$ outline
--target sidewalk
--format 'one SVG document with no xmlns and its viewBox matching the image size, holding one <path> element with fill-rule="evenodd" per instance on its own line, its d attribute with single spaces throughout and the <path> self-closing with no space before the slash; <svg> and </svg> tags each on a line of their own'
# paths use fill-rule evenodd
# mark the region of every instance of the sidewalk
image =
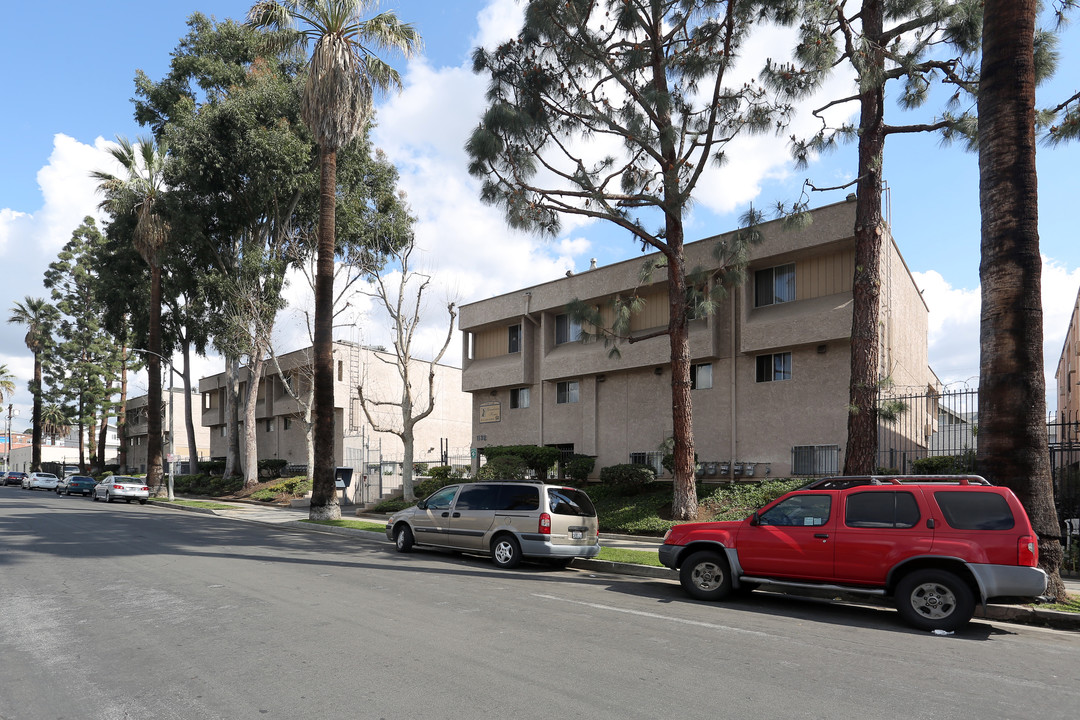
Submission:
<svg viewBox="0 0 1080 720">
<path fill-rule="evenodd" d="M 305 522 L 309 516 L 309 508 L 295 508 L 251 502 L 222 501 L 215 499 L 190 498 L 198 501 L 230 506 L 228 510 L 184 506 L 151 499 L 150 504 L 177 510 L 215 515 L 220 517 L 312 532 L 344 535 L 390 545 L 384 534 L 369 531 L 323 525 Z M 989 604 L 984 612 L 981 607 L 976 609 L 975 617 L 998 621 L 1047 626 L 1059 629 L 1080 631 L 1080 614 L 1043 609 L 1037 606 Z M 678 582 L 678 572 L 668 568 L 579 558 L 574 560 L 570 567 L 586 570 L 664 579 Z M 604 547 L 657 552 L 662 539 L 601 533 L 600 544 Z M 342 519 L 354 519 L 384 524 L 389 515 L 357 512 L 350 506 L 342 506 Z M 1064 582 L 1067 590 L 1071 595 L 1080 596 L 1080 579 L 1067 578 Z"/>
</svg>

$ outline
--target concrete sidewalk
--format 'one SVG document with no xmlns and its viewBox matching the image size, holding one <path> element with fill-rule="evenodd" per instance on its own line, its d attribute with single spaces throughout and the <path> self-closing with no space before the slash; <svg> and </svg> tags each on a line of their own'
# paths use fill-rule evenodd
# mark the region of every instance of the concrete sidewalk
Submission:
<svg viewBox="0 0 1080 720">
<path fill-rule="evenodd" d="M 190 498 L 190 500 L 225 506 L 229 509 L 215 509 L 187 506 L 151 499 L 149 504 L 170 509 L 214 515 L 232 520 L 246 521 L 310 532 L 343 535 L 388 545 L 392 544 L 383 533 L 304 522 L 309 518 L 309 508 L 292 508 L 256 502 L 221 501 L 211 498 Z M 1080 614 L 1050 610 L 1028 605 L 991 605 L 984 610 L 980 607 L 976 609 L 975 617 L 989 620 L 1046 626 L 1058 629 L 1080 631 Z M 569 566 L 578 569 L 679 581 L 678 572 L 669 568 L 578 558 Z M 601 533 L 600 544 L 604 547 L 657 552 L 662 539 Z M 353 519 L 384 524 L 390 515 L 358 512 L 344 505 L 342 519 L 349 520 Z M 1067 578 L 1064 582 L 1068 593 L 1080 597 L 1080 580 Z"/>
</svg>

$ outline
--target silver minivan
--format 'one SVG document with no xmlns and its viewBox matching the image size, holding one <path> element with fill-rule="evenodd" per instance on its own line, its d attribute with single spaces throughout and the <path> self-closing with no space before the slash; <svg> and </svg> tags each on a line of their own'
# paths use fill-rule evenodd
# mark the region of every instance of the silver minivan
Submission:
<svg viewBox="0 0 1080 720">
<path fill-rule="evenodd" d="M 600 550 L 596 511 L 588 495 L 579 489 L 536 482 L 507 482 L 464 483 L 446 486 L 415 505 L 390 516 L 386 526 L 386 534 L 395 544 L 399 552 L 408 552 L 414 545 L 436 547 L 492 556 L 495 565 L 504 568 L 516 567 L 524 558 L 542 559 L 552 564 L 565 565 L 576 557 L 593 558 Z"/>
</svg>

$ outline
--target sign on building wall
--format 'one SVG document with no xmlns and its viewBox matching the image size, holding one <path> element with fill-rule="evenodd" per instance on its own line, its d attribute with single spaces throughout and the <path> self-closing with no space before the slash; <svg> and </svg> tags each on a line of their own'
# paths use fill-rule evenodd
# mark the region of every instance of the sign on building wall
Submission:
<svg viewBox="0 0 1080 720">
<path fill-rule="evenodd" d="M 482 403 L 480 406 L 480 416 L 479 423 L 487 423 L 501 422 L 501 403 L 496 401 Z"/>
</svg>

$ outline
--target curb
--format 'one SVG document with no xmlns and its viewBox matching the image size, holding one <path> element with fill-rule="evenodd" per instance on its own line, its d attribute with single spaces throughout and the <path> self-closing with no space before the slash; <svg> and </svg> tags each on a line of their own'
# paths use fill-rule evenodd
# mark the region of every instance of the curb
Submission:
<svg viewBox="0 0 1080 720">
<path fill-rule="evenodd" d="M 985 609 L 981 606 L 976 607 L 974 618 L 1001 622 L 1046 627 L 1061 630 L 1080 631 L 1080 613 L 1071 613 L 1046 609 L 1037 606 L 989 604 Z M 171 509 L 243 520 L 267 526 L 309 532 L 340 535 L 387 545 L 393 545 L 380 532 L 322 525 L 297 521 L 274 523 L 222 514 L 230 512 L 180 505 L 150 498 L 148 504 Z M 668 568 L 591 559 L 575 558 L 568 567 L 581 570 L 669 580 L 679 582 L 679 572 Z M 373 521 L 384 520 L 389 515 L 365 514 L 357 513 L 357 517 Z M 641 540 L 633 536 L 607 535 L 611 539 Z M 891 607 L 889 603 L 883 605 Z"/>
</svg>

